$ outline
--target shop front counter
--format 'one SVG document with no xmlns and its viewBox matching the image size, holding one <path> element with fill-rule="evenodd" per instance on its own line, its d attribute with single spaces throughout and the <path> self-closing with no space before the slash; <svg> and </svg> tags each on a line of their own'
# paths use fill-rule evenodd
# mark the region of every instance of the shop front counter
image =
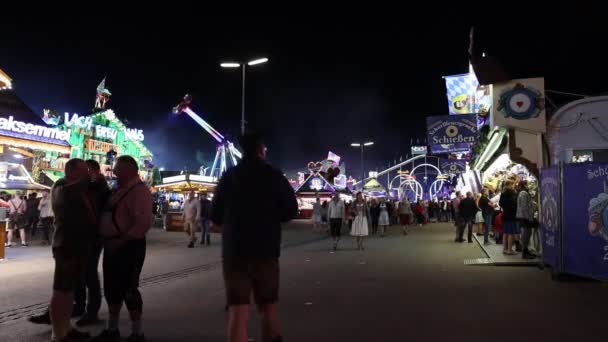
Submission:
<svg viewBox="0 0 608 342">
<path fill-rule="evenodd" d="M 166 216 L 166 231 L 182 232 L 184 231 L 183 212 L 179 211 L 180 212 L 168 212 Z"/>
</svg>

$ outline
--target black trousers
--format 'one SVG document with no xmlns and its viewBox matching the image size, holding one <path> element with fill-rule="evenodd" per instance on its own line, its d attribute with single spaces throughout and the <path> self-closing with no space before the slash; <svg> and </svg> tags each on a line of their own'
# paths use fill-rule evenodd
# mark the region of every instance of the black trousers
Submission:
<svg viewBox="0 0 608 342">
<path fill-rule="evenodd" d="M 338 219 L 333 218 L 331 219 L 330 220 L 330 232 L 332 237 L 336 237 L 338 238 L 341 236 L 342 220 L 341 218 L 336 218 Z"/>
<path fill-rule="evenodd" d="M 117 250 L 112 253 L 104 253 L 103 265 L 104 279 L 104 292 L 108 305 L 114 305 L 121 304 L 123 300 L 129 311 L 141 311 L 143 307 L 143 303 L 141 295 L 138 289 L 139 285 L 139 280 L 145 259 L 146 251 L 146 239 L 128 240 Z"/>
<path fill-rule="evenodd" d="M 92 247 L 86 261 L 85 272 L 85 276 L 82 282 L 80 283 L 75 292 L 74 297 L 75 302 L 74 311 L 86 311 L 87 314 L 95 316 L 100 310 L 102 298 L 100 282 L 98 271 L 99 260 L 103 246 L 100 241 L 96 241 Z"/>
<path fill-rule="evenodd" d="M 472 233 L 474 221 L 474 219 L 462 219 L 458 225 L 458 238 L 459 240 L 463 240 L 465 226 L 468 226 L 468 241 L 471 242 L 473 237 L 472 238 Z"/>
</svg>

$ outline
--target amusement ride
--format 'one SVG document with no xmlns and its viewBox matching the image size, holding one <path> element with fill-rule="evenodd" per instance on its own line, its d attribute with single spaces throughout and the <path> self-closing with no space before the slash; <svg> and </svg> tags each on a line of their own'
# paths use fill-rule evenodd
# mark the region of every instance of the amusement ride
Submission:
<svg viewBox="0 0 608 342">
<path fill-rule="evenodd" d="M 197 123 L 208 133 L 213 137 L 218 144 L 213 164 L 208 174 L 205 169 L 204 176 L 209 176 L 218 180 L 227 169 L 233 166 L 236 166 L 239 159 L 242 159 L 242 153 L 236 148 L 232 142 L 228 140 L 190 108 L 192 101 L 192 96 L 187 93 L 173 109 L 173 113 L 177 115 L 185 113 L 193 119 Z"/>
</svg>

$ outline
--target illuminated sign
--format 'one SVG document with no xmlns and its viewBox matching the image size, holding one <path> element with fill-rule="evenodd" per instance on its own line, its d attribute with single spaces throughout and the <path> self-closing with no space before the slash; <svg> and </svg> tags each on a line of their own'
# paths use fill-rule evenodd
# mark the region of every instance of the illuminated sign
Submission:
<svg viewBox="0 0 608 342">
<path fill-rule="evenodd" d="M 412 146 L 411 149 L 412 155 L 426 155 L 427 153 L 427 147 L 425 146 Z"/>
<path fill-rule="evenodd" d="M 213 183 L 217 182 L 217 178 L 215 177 L 208 176 L 194 175 L 189 175 L 189 180 L 194 181 L 202 182 Z"/>
<path fill-rule="evenodd" d="M 64 122 L 67 127 L 71 127 L 74 125 L 80 128 L 84 128 L 88 130 L 91 130 L 93 123 L 93 119 L 90 117 L 80 116 L 76 113 L 73 114 L 70 119 L 70 114 L 66 111 L 65 116 Z"/>
<path fill-rule="evenodd" d="M 95 127 L 96 133 L 96 137 L 103 138 L 105 138 L 115 140 L 117 135 L 118 131 L 112 128 L 98 125 Z"/>
<path fill-rule="evenodd" d="M 66 112 L 64 121 L 66 126 L 70 127 L 74 126 L 88 130 L 92 130 L 93 126 L 93 118 L 89 116 L 80 116 L 76 113 L 72 114 L 72 116 Z M 118 132 L 116 129 L 99 125 L 95 125 L 95 131 L 96 137 L 110 139 L 115 140 L 117 136 Z M 133 140 L 144 141 L 144 136 L 143 131 L 135 128 L 124 128 L 124 134 L 128 139 Z"/>
<path fill-rule="evenodd" d="M 319 177 L 315 177 L 311 179 L 310 188 L 313 190 L 319 191 L 323 189 L 324 183 Z"/>
<path fill-rule="evenodd" d="M 0 129 L 4 130 L 11 131 L 18 133 L 22 133 L 30 135 L 36 135 L 42 137 L 61 140 L 68 141 L 70 137 L 71 131 L 70 129 L 66 130 L 62 130 L 55 128 L 48 127 L 37 125 L 32 124 L 14 120 L 13 116 L 9 116 L 8 119 L 0 116 Z"/>
<path fill-rule="evenodd" d="M 142 130 L 127 128 L 125 128 L 124 131 L 125 135 L 130 139 L 132 140 L 136 140 L 143 141 L 144 139 L 144 135 Z"/>
</svg>

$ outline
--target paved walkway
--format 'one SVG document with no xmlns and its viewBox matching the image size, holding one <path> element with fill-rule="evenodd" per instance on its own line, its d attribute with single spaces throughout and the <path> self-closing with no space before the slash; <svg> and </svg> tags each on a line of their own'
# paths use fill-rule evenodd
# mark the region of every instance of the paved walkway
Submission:
<svg viewBox="0 0 608 342">
<path fill-rule="evenodd" d="M 299 242 L 284 250 L 282 258 L 281 318 L 286 341 L 485 341 L 605 341 L 606 285 L 595 282 L 556 283 L 552 281 L 548 272 L 534 268 L 465 266 L 463 259 L 484 257 L 483 253 L 477 244 L 453 244 L 453 228 L 446 224 L 436 224 L 415 229 L 409 236 L 402 236 L 395 228 L 387 238 L 368 238 L 365 252 L 355 251 L 353 239 L 345 238 L 340 251 L 331 254 L 328 240 L 304 243 L 319 238 L 307 229 L 294 230 L 291 236 L 286 233 L 286 242 L 299 236 Z M 211 249 L 186 250 L 181 244 L 165 244 L 153 251 L 146 265 L 144 278 L 152 279 L 144 285 L 142 290 L 145 302 L 145 328 L 149 341 L 224 341 L 225 317 L 223 311 L 224 297 L 220 268 L 209 264 L 220 259 L 210 257 Z M 48 341 L 49 327 L 32 325 L 20 318 L 0 324 L 0 341 Z M 1 290 L 0 297 L 20 295 L 19 284 L 11 284 L 12 290 Z M 174 269 L 174 275 L 154 279 L 153 271 Z M 252 337 L 258 340 L 257 317 L 254 313 L 252 324 Z M 125 319 L 120 329 L 128 333 L 128 324 Z M 104 326 L 100 325 L 90 330 L 97 333 Z"/>
</svg>

